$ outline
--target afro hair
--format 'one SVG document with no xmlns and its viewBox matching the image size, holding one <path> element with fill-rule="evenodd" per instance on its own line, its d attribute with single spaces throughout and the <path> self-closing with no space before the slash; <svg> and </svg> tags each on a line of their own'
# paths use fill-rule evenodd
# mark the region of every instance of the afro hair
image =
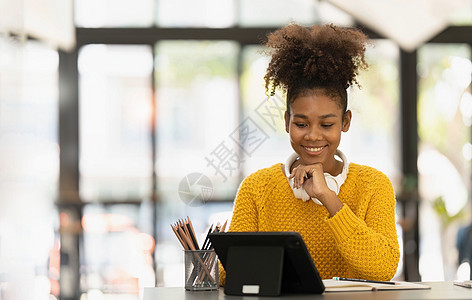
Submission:
<svg viewBox="0 0 472 300">
<path fill-rule="evenodd" d="M 268 35 L 267 47 L 271 58 L 264 78 L 266 92 L 273 94 L 278 87 L 285 91 L 295 88 L 302 89 L 321 87 L 335 87 L 334 90 L 346 89 L 354 84 L 360 86 L 356 78 L 360 69 L 366 69 L 368 65 L 364 56 L 367 43 L 367 37 L 357 29 L 349 28 L 342 28 L 331 24 L 323 25 L 315 25 L 310 28 L 295 24 L 290 24 Z"/>
</svg>

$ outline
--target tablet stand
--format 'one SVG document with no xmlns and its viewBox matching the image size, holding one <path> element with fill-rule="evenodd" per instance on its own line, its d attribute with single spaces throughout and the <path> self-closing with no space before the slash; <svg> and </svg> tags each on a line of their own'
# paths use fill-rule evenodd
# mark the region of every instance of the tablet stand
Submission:
<svg viewBox="0 0 472 300">
<path fill-rule="evenodd" d="M 277 296 L 281 294 L 282 276 L 284 261 L 284 248 L 280 246 L 233 246 L 228 249 L 226 261 L 226 271 L 225 294 L 230 295 Z"/>
</svg>

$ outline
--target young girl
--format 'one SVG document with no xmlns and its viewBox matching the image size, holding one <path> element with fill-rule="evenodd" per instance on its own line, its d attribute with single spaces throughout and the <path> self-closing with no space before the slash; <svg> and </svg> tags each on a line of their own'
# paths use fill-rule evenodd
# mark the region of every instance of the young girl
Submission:
<svg viewBox="0 0 472 300">
<path fill-rule="evenodd" d="M 234 209 L 229 231 L 295 231 L 300 232 L 323 280 L 333 276 L 380 280 L 390 280 L 396 272 L 399 259 L 399 250 L 395 222 L 395 198 L 392 185 L 386 175 L 373 168 L 349 162 L 339 148 L 341 133 L 349 130 L 352 114 L 347 108 L 347 88 L 358 83 L 356 77 L 360 69 L 368 68 L 364 55 L 367 42 L 366 36 L 357 30 L 338 27 L 331 25 L 307 27 L 291 24 L 269 35 L 267 45 L 273 52 L 265 77 L 266 91 L 272 93 L 278 88 L 282 88 L 286 95 L 287 109 L 285 115 L 286 130 L 289 135 L 291 145 L 294 151 L 285 164 L 278 164 L 251 174 L 241 184 L 234 205 Z M 225 274 L 220 265 L 220 283 L 224 284 Z"/>
</svg>

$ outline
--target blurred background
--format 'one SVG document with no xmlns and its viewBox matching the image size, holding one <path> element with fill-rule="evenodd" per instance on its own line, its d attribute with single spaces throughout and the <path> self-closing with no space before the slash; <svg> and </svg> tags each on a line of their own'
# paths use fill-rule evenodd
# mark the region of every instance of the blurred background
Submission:
<svg viewBox="0 0 472 300">
<path fill-rule="evenodd" d="M 354 112 L 351 130 L 344 136 L 340 147 L 351 161 L 370 165 L 386 173 L 394 184 L 397 200 L 397 226 L 402 256 L 395 279 L 411 281 L 435 281 L 471 278 L 469 261 L 472 254 L 471 208 L 472 120 L 472 97 L 470 88 L 472 67 L 472 1 L 418 0 L 359 1 L 329 0 L 0 0 L 0 299 L 78 299 L 82 300 L 141 299 L 144 286 L 183 286 L 183 251 L 169 225 L 189 216 L 201 243 L 210 225 L 230 220 L 234 196 L 242 179 L 254 171 L 286 160 L 292 150 L 283 127 L 284 100 L 280 94 L 267 99 L 262 81 L 268 61 L 261 46 L 267 34 L 293 21 L 305 25 L 330 23 L 361 28 L 374 42 L 367 52 L 369 71 L 360 74 L 361 89 L 350 90 L 350 109 Z"/>
</svg>

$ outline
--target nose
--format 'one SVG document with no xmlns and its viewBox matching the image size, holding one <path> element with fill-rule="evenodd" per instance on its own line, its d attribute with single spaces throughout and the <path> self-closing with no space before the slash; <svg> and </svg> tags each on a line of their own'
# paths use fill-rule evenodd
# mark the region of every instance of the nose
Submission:
<svg viewBox="0 0 472 300">
<path fill-rule="evenodd" d="M 307 141 L 312 141 L 321 140 L 322 138 L 322 133 L 320 129 L 315 126 L 309 128 L 304 136 L 304 139 Z"/>
</svg>

